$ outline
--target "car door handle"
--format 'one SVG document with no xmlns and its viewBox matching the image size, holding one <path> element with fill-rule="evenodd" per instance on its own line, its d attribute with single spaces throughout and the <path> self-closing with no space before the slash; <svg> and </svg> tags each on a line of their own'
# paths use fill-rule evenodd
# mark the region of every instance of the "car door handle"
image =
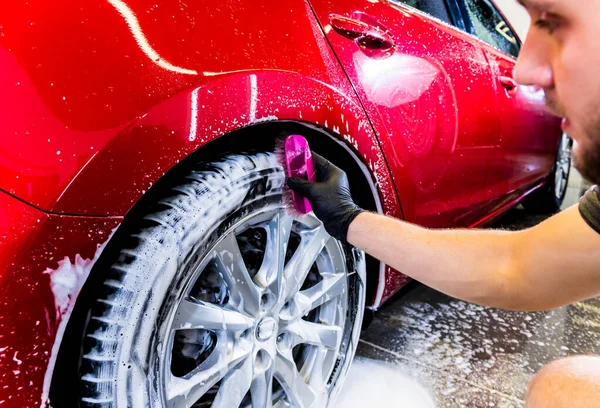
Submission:
<svg viewBox="0 0 600 408">
<path fill-rule="evenodd" d="M 500 76 L 500 82 L 505 89 L 509 91 L 513 91 L 517 89 L 518 85 L 518 83 L 512 78 L 508 76 Z"/>
<path fill-rule="evenodd" d="M 373 51 L 366 54 L 375 57 L 386 57 L 391 55 L 395 48 L 395 40 L 385 27 L 378 23 L 373 17 L 361 12 L 354 12 L 351 17 L 335 14 L 331 14 L 329 19 L 332 28 L 340 35 L 356 42 L 359 47 L 364 51 Z"/>
</svg>

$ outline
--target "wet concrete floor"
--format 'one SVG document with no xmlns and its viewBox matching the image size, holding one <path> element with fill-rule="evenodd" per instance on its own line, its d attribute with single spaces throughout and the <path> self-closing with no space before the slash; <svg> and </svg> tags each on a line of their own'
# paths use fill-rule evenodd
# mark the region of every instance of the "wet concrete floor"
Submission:
<svg viewBox="0 0 600 408">
<path fill-rule="evenodd" d="M 371 326 L 363 333 L 346 392 L 351 388 L 362 388 L 359 394 L 343 397 L 346 401 L 341 406 L 362 406 L 357 401 L 364 398 L 375 406 L 420 408 L 435 406 L 440 407 L 522 407 L 528 383 L 542 366 L 560 357 L 585 354 L 600 355 L 600 298 L 578 303 L 547 312 L 526 313 L 512 312 L 473 305 L 449 297 L 417 283 L 412 283 L 398 296 L 377 313 Z M 520 207 L 505 215 L 494 227 L 513 229 L 530 227 L 544 220 L 549 215 L 529 214 Z M 571 179 L 565 207 L 576 203 L 582 189 L 586 188 L 575 173 Z M 391 380 L 392 376 L 399 376 L 399 381 Z M 409 388 L 413 394 L 401 391 Z"/>
</svg>

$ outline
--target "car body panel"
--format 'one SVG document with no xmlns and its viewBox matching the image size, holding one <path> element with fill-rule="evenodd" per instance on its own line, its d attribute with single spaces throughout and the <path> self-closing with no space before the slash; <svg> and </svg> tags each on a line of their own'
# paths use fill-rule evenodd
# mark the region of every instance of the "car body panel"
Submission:
<svg viewBox="0 0 600 408">
<path fill-rule="evenodd" d="M 380 139 L 397 188 L 406 220 L 430 227 L 476 227 L 488 222 L 543 184 L 552 167 L 560 133 L 558 120 L 545 111 L 542 91 L 532 87 L 519 86 L 513 95 L 506 92 L 501 83 L 501 76 L 513 77 L 515 58 L 499 51 L 475 37 L 397 1 L 352 0 L 341 2 L 326 0 L 311 0 L 312 4 L 332 46 L 355 87 Z M 336 21 L 340 15 L 386 31 L 396 41 L 393 53 L 369 50 L 336 31 Z M 385 303 L 406 281 L 406 277 L 394 271 L 388 271 L 381 301 Z M 457 26 L 473 27 L 468 19 Z M 462 13 L 457 3 L 456 13 Z"/>
<path fill-rule="evenodd" d="M 487 204 L 485 200 L 487 163 L 490 150 L 498 149 L 497 129 L 499 125 L 491 71 L 485 53 L 474 45 L 471 37 L 443 23 L 429 19 L 413 9 L 389 2 L 312 0 L 313 5 L 332 45 L 359 94 L 379 136 L 396 184 L 406 220 L 430 227 L 469 226 L 484 216 Z M 353 41 L 341 35 L 331 26 L 330 15 L 337 14 L 352 18 L 358 9 L 388 30 L 395 40 L 396 48 L 390 56 L 369 55 Z"/>
<path fill-rule="evenodd" d="M 210 141 L 241 127 L 279 119 L 319 124 L 328 129 L 333 136 L 344 142 L 370 166 L 379 188 L 385 211 L 396 213 L 398 206 L 395 192 L 387 171 L 384 158 L 379 149 L 367 118 L 358 104 L 350 98 L 321 82 L 289 72 L 272 71 L 229 74 L 214 78 L 203 86 L 187 90 L 152 108 L 144 115 L 114 137 L 80 172 L 64 192 L 54 207 L 54 212 L 117 215 L 125 214 L 153 184 L 180 161 Z"/>
<path fill-rule="evenodd" d="M 496 155 L 490 157 L 490 170 L 486 182 L 488 190 L 487 198 L 492 209 L 502 205 L 503 201 L 516 198 L 532 185 L 544 179 L 552 170 L 561 133 L 560 119 L 552 116 L 545 110 L 544 92 L 536 87 L 519 85 L 512 91 L 505 90 L 500 83 L 499 77 L 512 76 L 516 61 L 511 57 L 489 46 L 486 51 L 492 65 L 498 88 L 496 93 L 500 116 L 499 149 Z"/>
<path fill-rule="evenodd" d="M 516 87 L 512 90 L 505 87 L 502 82 L 513 78 L 516 61 L 515 57 L 499 50 L 493 46 L 478 38 L 472 17 L 466 10 L 466 6 L 461 6 L 458 0 L 445 0 L 458 6 L 462 11 L 463 24 L 472 35 L 474 42 L 486 53 L 492 71 L 500 125 L 497 137 L 499 147 L 490 154 L 488 164 L 488 174 L 486 178 L 488 208 L 489 216 L 476 224 L 480 225 L 508 206 L 517 202 L 524 196 L 543 185 L 553 168 L 556 153 L 561 134 L 560 119 L 548 112 L 545 106 L 544 90 L 535 86 L 526 86 L 514 83 Z M 490 25 L 495 27 L 496 32 L 501 34 L 500 40 L 506 39 L 516 44 L 517 48 L 521 48 L 521 41 L 513 26 L 496 2 L 491 0 L 489 4 L 495 19 Z"/>
<path fill-rule="evenodd" d="M 111 0 L 80 3 L 64 0 L 51 6 L 42 1 L 1 5 L 0 89 L 8 105 L 2 111 L 3 135 L 0 139 L 0 188 L 44 210 L 61 213 L 109 215 L 123 215 L 135 200 L 129 200 L 126 205 L 112 204 L 104 198 L 111 192 L 104 190 L 101 201 L 96 194 L 88 200 L 73 200 L 74 190 L 87 181 L 80 177 L 102 157 L 106 148 L 123 150 L 120 156 L 116 153 L 110 158 L 115 166 L 120 162 L 132 163 L 131 148 L 120 144 L 130 142 L 135 132 L 161 133 L 162 144 L 153 145 L 152 135 L 135 147 L 141 150 L 158 150 L 148 158 L 134 157 L 140 168 L 127 182 L 138 191 L 137 197 L 173 164 L 217 136 L 264 119 L 296 119 L 321 123 L 330 129 L 339 128 L 341 135 L 351 132 L 359 144 L 369 125 L 353 90 L 322 35 L 307 4 L 300 0 L 276 7 L 258 3 L 225 2 L 218 7 L 209 2 L 198 2 L 188 6 L 166 0 L 156 2 Z M 149 160 L 161 155 L 169 156 L 157 165 Z M 192 119 L 197 120 L 198 129 L 191 129 Z M 206 26 L 215 28 L 211 34 L 207 35 Z M 166 140 L 171 150 L 163 153 Z M 339 123 L 331 123 L 334 115 Z"/>
<path fill-rule="evenodd" d="M 80 285 L 91 268 L 91 261 L 100 244 L 106 242 L 112 231 L 122 222 L 120 217 L 78 217 L 47 214 L 0 191 L 0 308 L 0 384 L 0 399 L 6 407 L 41 407 L 43 391 L 49 386 L 47 371 L 49 363 L 57 354 L 61 328 L 65 327 L 67 317 Z M 53 271 L 59 271 L 52 285 L 50 277 Z"/>
</svg>

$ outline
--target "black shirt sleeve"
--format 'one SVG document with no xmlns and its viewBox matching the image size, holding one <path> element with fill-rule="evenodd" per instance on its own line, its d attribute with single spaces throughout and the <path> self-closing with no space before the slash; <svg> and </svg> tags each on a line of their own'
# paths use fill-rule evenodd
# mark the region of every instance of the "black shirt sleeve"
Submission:
<svg viewBox="0 0 600 408">
<path fill-rule="evenodd" d="M 582 217 L 590 227 L 600 234 L 600 189 L 597 185 L 588 190 L 585 194 L 580 201 L 579 206 L 579 210 Z"/>
</svg>

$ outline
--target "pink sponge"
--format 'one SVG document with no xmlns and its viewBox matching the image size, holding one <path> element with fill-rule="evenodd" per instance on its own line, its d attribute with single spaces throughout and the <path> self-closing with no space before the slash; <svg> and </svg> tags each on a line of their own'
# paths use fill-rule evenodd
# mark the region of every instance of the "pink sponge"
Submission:
<svg viewBox="0 0 600 408">
<path fill-rule="evenodd" d="M 311 181 L 315 181 L 314 167 L 311 152 L 307 141 L 302 135 L 291 135 L 286 137 L 284 144 L 285 169 L 288 177 L 295 177 Z M 312 211 L 311 205 L 307 199 L 291 191 L 292 201 L 295 209 L 301 214 L 306 214 Z"/>
</svg>

